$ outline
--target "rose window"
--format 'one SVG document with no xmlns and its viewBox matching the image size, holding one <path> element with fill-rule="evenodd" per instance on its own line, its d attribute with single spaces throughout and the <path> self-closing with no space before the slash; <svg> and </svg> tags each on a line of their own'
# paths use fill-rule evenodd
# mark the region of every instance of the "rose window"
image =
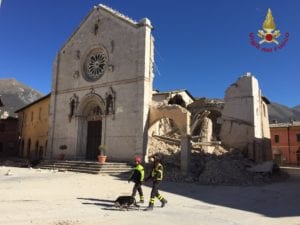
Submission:
<svg viewBox="0 0 300 225">
<path fill-rule="evenodd" d="M 107 65 L 107 60 L 108 62 L 107 56 L 103 50 L 101 49 L 97 49 L 88 54 L 84 66 L 85 78 L 89 81 L 94 81 L 99 79 L 104 73 Z"/>
</svg>

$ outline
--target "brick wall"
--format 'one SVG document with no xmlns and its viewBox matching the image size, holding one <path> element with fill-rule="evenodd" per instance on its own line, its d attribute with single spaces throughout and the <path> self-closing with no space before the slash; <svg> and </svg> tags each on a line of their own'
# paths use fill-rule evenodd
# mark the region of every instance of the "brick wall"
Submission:
<svg viewBox="0 0 300 225">
<path fill-rule="evenodd" d="M 297 162 L 297 157 L 296 153 L 299 148 L 300 150 L 300 124 L 293 125 L 292 123 L 287 123 L 285 124 L 277 124 L 279 125 L 272 124 L 270 127 L 271 137 L 272 151 L 274 160 L 276 153 L 281 153 L 281 163 L 296 164 Z"/>
</svg>

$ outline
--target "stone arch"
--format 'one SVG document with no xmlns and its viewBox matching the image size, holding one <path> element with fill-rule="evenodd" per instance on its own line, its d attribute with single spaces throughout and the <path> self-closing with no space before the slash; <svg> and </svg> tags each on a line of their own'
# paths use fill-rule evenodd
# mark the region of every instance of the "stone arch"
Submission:
<svg viewBox="0 0 300 225">
<path fill-rule="evenodd" d="M 97 94 L 92 90 L 91 93 L 88 94 L 84 96 L 80 102 L 77 112 L 77 116 L 82 117 L 82 116 L 84 117 L 88 116 L 88 114 L 92 108 L 97 106 L 100 107 L 101 113 L 101 115 L 103 115 L 105 111 L 105 102 L 101 96 Z"/>
<path fill-rule="evenodd" d="M 162 106 L 152 106 L 150 107 L 149 126 L 150 127 L 155 123 L 161 119 L 164 118 L 168 118 L 172 119 L 178 128 L 179 128 L 181 135 L 189 135 L 190 133 L 190 127 L 189 129 L 190 123 L 190 112 L 184 108 L 178 105 L 164 105 Z"/>
<path fill-rule="evenodd" d="M 92 159 L 94 154 L 96 154 L 95 146 L 89 147 L 91 142 L 89 142 L 88 130 L 91 128 L 92 124 L 97 124 L 96 127 L 97 131 L 99 131 L 99 135 L 97 134 L 98 139 L 97 140 L 101 142 L 97 144 L 102 144 L 105 136 L 105 120 L 103 120 L 105 113 L 105 102 L 100 95 L 95 93 L 93 89 L 90 93 L 84 96 L 80 101 L 76 115 L 77 127 L 78 125 L 77 133 L 76 156 L 77 158 L 88 159 Z M 90 152 L 90 149 L 93 149 L 92 152 Z"/>
<path fill-rule="evenodd" d="M 181 161 L 181 170 L 183 174 L 187 174 L 189 165 L 190 147 L 191 147 L 190 142 L 190 112 L 186 109 L 178 105 L 156 105 L 150 107 L 149 120 L 149 128 L 155 123 L 159 120 L 163 118 L 168 118 L 172 119 L 178 128 L 179 128 L 181 136 L 181 151 L 180 155 Z M 146 158 L 148 154 L 148 152 L 147 151 L 146 154 Z"/>
</svg>

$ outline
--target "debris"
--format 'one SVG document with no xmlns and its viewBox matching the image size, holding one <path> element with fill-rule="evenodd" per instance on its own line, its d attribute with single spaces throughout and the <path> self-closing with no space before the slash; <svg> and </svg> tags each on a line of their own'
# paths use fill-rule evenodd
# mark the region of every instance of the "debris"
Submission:
<svg viewBox="0 0 300 225">
<path fill-rule="evenodd" d="M 201 147 L 201 143 L 192 143 L 193 145 L 191 156 L 190 171 L 186 177 L 182 175 L 180 167 L 180 146 L 177 144 L 172 144 L 169 139 L 163 140 L 165 139 L 151 136 L 149 144 L 149 155 L 160 155 L 161 158 L 165 167 L 165 179 L 170 181 L 181 182 L 190 182 L 207 185 L 257 185 L 269 183 L 286 179 L 287 175 L 281 172 L 277 173 L 280 169 L 272 162 L 267 162 L 257 165 L 252 161 L 244 157 L 241 151 L 232 149 L 228 150 L 219 145 L 215 146 L 213 151 L 208 152 Z"/>
<path fill-rule="evenodd" d="M 274 170 L 275 168 L 276 170 L 276 164 L 272 161 L 266 161 L 268 162 L 264 162 L 260 164 L 252 166 L 251 168 L 248 168 L 248 171 L 259 173 L 272 174 Z"/>
<path fill-rule="evenodd" d="M 14 174 L 10 171 L 12 170 L 8 170 L 5 174 L 5 176 L 10 176 Z"/>
</svg>

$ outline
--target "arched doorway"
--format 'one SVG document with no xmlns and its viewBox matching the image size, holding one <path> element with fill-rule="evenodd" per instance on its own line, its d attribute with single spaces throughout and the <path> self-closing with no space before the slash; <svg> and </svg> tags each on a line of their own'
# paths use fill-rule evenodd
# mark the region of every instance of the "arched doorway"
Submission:
<svg viewBox="0 0 300 225">
<path fill-rule="evenodd" d="M 103 119 L 105 109 L 105 105 L 103 100 L 98 94 L 94 93 L 90 93 L 84 97 L 79 106 L 78 115 L 78 145 L 77 157 L 83 158 L 89 160 L 97 160 L 98 152 L 98 148 L 100 144 L 104 144 L 103 139 Z"/>
</svg>

